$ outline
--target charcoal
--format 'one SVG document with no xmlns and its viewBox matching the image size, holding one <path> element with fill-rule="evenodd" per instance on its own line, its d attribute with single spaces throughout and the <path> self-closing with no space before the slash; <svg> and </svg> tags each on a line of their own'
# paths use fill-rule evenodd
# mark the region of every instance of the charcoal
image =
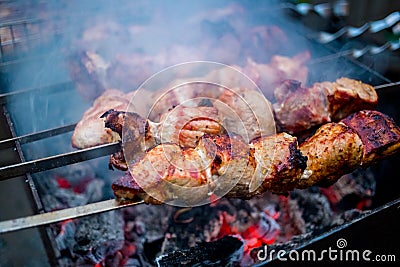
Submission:
<svg viewBox="0 0 400 267">
<path fill-rule="evenodd" d="M 332 222 L 332 227 L 334 227 L 339 226 L 352 221 L 361 217 L 362 216 L 367 214 L 371 212 L 369 211 L 362 211 L 355 209 L 351 209 L 353 210 L 348 210 L 342 213 L 336 215 Z"/>
<path fill-rule="evenodd" d="M 232 266 L 239 265 L 244 249 L 244 244 L 242 240 L 233 236 L 226 236 L 218 240 L 211 242 L 203 242 L 194 247 L 187 249 L 175 251 L 161 256 L 156 259 L 157 266 Z"/>
<path fill-rule="evenodd" d="M 300 232 L 301 235 L 305 233 L 323 229 L 331 225 L 333 213 L 330 207 L 330 204 L 325 196 L 320 193 L 314 188 L 312 188 L 308 190 L 297 190 L 291 193 L 289 201 L 289 205 L 291 206 L 292 216 L 296 218 L 297 222 L 297 228 Z"/>
<path fill-rule="evenodd" d="M 143 247 L 145 243 L 151 243 L 164 237 L 168 225 L 167 221 L 170 216 L 170 212 L 173 207 L 165 205 L 160 206 L 156 205 L 139 205 L 133 207 L 127 208 L 123 210 L 123 215 L 125 222 L 125 236 L 126 240 L 135 244 L 138 254 L 144 253 L 144 249 Z"/>
<path fill-rule="evenodd" d="M 124 241 L 124 235 L 123 228 L 124 224 L 122 216 L 119 211 L 112 211 L 88 217 L 82 218 L 77 222 L 75 236 L 76 244 L 74 247 L 74 253 L 79 255 L 78 265 L 87 263 L 96 264 L 103 261 L 108 256 L 114 254 L 123 247 Z"/>
<path fill-rule="evenodd" d="M 70 220 L 69 221 L 63 222 L 60 229 L 59 233 L 55 238 L 55 239 L 57 246 L 61 253 L 65 252 L 69 255 L 73 256 L 73 248 L 75 244 L 75 238 L 76 226 L 74 221 Z"/>
<path fill-rule="evenodd" d="M 102 200 L 103 196 L 103 191 L 105 183 L 102 179 L 98 178 L 91 178 L 84 183 L 84 187 L 81 193 L 77 192 L 72 188 L 61 188 L 58 184 L 56 179 L 57 175 L 37 175 L 38 179 L 38 188 L 42 195 L 41 197 L 46 211 L 50 211 L 72 207 L 81 206 L 89 203 L 96 202 Z"/>
<path fill-rule="evenodd" d="M 144 251 L 144 256 L 151 262 L 155 260 L 157 255 L 162 249 L 164 238 L 160 238 L 160 239 L 149 242 L 144 243 L 143 247 Z"/>
<path fill-rule="evenodd" d="M 350 174 L 344 176 L 340 179 L 332 186 L 332 190 L 336 193 L 335 194 L 337 201 L 335 204 L 335 209 L 343 211 L 350 210 L 357 207 L 357 203 L 358 204 L 372 198 L 375 194 L 376 188 L 376 182 L 373 174 L 370 168 L 365 170 L 363 169 L 359 169 Z"/>
<path fill-rule="evenodd" d="M 165 250 L 161 251 L 161 253 L 177 250 L 187 247 L 187 246 L 192 247 L 200 242 L 209 241 L 216 238 L 219 231 L 220 224 L 219 220 L 218 210 L 207 205 L 201 206 L 190 209 L 181 209 L 175 208 L 174 211 L 170 217 L 168 222 L 169 226 L 166 232 L 169 236 L 165 241 Z"/>
<path fill-rule="evenodd" d="M 103 180 L 101 179 L 92 179 L 87 183 L 84 194 L 87 198 L 87 203 L 91 203 L 101 201 L 103 197 L 103 192 L 104 184 L 105 184 Z"/>
</svg>

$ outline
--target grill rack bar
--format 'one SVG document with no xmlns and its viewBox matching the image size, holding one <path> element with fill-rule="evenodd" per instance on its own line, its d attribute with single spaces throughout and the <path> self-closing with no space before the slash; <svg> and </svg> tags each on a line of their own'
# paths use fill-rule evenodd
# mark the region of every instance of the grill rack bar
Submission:
<svg viewBox="0 0 400 267">
<path fill-rule="evenodd" d="M 117 142 L 107 144 L 71 152 L 57 155 L 24 162 L 3 167 L 0 168 L 1 178 L 0 176 L 0 181 L 23 175 L 27 173 L 34 173 L 52 169 L 68 165 L 109 155 L 118 151 L 121 149 L 120 143 Z"/>
<path fill-rule="evenodd" d="M 60 256 L 59 252 L 56 248 L 53 234 L 50 228 L 40 228 L 39 231 L 43 244 L 46 248 L 46 252 L 51 263 L 55 258 Z M 25 188 L 28 192 L 32 200 L 32 206 L 36 213 L 44 213 L 44 208 L 42 202 L 40 199 L 36 186 L 30 173 L 26 173 L 24 176 L 28 185 L 29 185 L 29 189 Z M 13 138 L 17 137 L 15 131 L 13 122 L 5 104 L 2 104 L 1 107 L 3 111 L 12 136 Z M 20 162 L 25 162 L 25 157 L 22 151 L 21 146 L 18 139 L 15 142 L 15 148 L 19 156 Z"/>
<path fill-rule="evenodd" d="M 0 104 L 4 104 L 15 101 L 23 99 L 24 96 L 30 96 L 31 94 L 50 93 L 54 93 L 61 92 L 74 89 L 74 83 L 71 81 L 67 81 L 69 82 L 66 82 L 50 85 L 37 88 L 26 89 L 8 93 L 0 94 Z"/>
<path fill-rule="evenodd" d="M 16 141 L 19 141 L 20 145 L 40 140 L 46 138 L 51 137 L 73 131 L 76 126 L 76 123 L 75 123 L 67 125 L 58 127 L 42 131 L 24 135 L 8 139 L 2 140 L 0 142 L 0 149 L 8 148 L 13 147 Z"/>
<path fill-rule="evenodd" d="M 109 199 L 111 200 L 107 200 L 75 207 L 44 213 L 34 215 L 10 220 L 0 222 L 0 234 L 35 227 L 49 224 L 66 220 L 73 219 L 81 217 L 95 214 L 99 213 L 113 210 L 125 207 L 132 206 L 144 203 L 144 200 L 136 201 L 126 201 L 121 203 L 114 199 Z"/>
</svg>

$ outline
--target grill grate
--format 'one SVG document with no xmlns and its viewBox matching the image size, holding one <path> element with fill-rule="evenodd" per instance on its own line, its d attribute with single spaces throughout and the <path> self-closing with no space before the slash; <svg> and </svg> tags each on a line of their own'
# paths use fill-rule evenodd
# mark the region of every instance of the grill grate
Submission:
<svg viewBox="0 0 400 267">
<path fill-rule="evenodd" d="M 71 94 L 75 94 L 75 88 L 73 83 L 69 81 L 64 83 L 58 83 L 43 87 L 24 90 L 18 92 L 6 93 L 0 95 L 0 101 L 3 111 L 6 116 L 9 129 L 12 131 L 12 137 L 8 139 L 0 141 L 0 149 L 4 148 L 15 147 L 20 157 L 20 163 L 13 165 L 9 165 L 0 168 L 1 180 L 15 176 L 24 175 L 28 183 L 30 191 L 28 192 L 36 206 L 35 208 L 37 213 L 43 213 L 44 209 L 34 181 L 30 172 L 41 171 L 47 169 L 54 168 L 110 154 L 120 148 L 118 143 L 75 152 L 67 152 L 59 155 L 52 158 L 53 165 L 49 164 L 47 158 L 44 166 L 40 166 L 40 160 L 26 161 L 21 145 L 55 136 L 61 134 L 67 133 L 73 130 L 75 123 L 68 124 L 20 136 L 17 135 L 13 126 L 13 115 L 6 105 L 20 101 L 27 97 L 34 95 L 59 94 L 67 92 Z M 0 72 L 16 64 L 20 64 L 16 61 L 25 62 L 32 51 L 46 53 L 46 49 L 35 50 L 38 48 L 46 47 L 49 36 L 56 38 L 61 31 L 54 27 L 52 31 L 44 33 L 44 26 L 48 27 L 48 22 L 41 19 L 27 19 L 25 20 L 11 21 L 0 24 Z M 350 75 L 376 85 L 389 82 L 391 81 L 378 72 L 368 67 L 356 60 L 347 58 L 348 54 L 338 51 L 327 45 L 323 46 L 310 39 L 310 47 L 316 47 L 319 52 L 321 47 L 324 52 L 315 58 L 310 65 L 310 71 L 328 66 L 339 59 L 347 65 L 351 65 L 356 71 Z M 50 228 L 41 228 L 42 237 L 48 251 L 50 260 L 55 260 L 60 256 L 54 243 L 54 236 Z M 331 77 L 311 77 L 311 80 L 317 81 L 321 79 L 331 80 Z M 336 73 L 333 75 L 348 75 L 347 70 L 343 70 L 343 73 Z M 0 88 L 5 92 L 8 88 Z M 302 35 L 305 33 L 301 32 L 296 34 Z M 395 83 L 393 87 L 398 87 Z M 38 52 L 33 54 L 37 56 Z"/>
<path fill-rule="evenodd" d="M 4 63 L 15 59 L 19 57 L 19 55 L 24 54 L 33 49 L 34 45 L 38 45 L 41 40 L 41 26 L 44 22 L 38 19 L 32 19 L 30 20 L 26 20 L 12 21 L 0 24 L 0 62 Z"/>
</svg>

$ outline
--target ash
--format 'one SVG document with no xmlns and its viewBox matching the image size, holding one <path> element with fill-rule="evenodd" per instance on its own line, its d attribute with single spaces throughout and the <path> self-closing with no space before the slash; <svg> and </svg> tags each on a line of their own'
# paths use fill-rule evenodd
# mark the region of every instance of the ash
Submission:
<svg viewBox="0 0 400 267">
<path fill-rule="evenodd" d="M 122 249 L 124 242 L 123 219 L 121 213 L 117 211 L 110 211 L 112 212 L 103 213 L 98 215 L 92 216 L 78 220 L 76 227 L 75 238 L 76 243 L 73 248 L 74 253 L 80 255 L 77 261 L 77 265 L 90 264 L 96 264 L 102 262 L 107 256 L 114 255 L 118 250 Z"/>
</svg>

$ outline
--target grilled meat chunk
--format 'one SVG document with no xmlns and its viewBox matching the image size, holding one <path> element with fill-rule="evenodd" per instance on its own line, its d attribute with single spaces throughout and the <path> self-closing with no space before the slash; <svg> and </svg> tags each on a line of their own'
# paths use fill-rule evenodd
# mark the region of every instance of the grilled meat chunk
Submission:
<svg viewBox="0 0 400 267">
<path fill-rule="evenodd" d="M 133 199 L 131 200 L 138 199 L 138 200 L 142 199 L 147 203 L 157 204 L 161 204 L 163 203 L 147 194 L 138 184 L 132 177 L 129 172 L 126 172 L 125 175 L 120 178 L 113 183 L 112 186 L 114 193 L 117 196 L 121 199 Z"/>
<path fill-rule="evenodd" d="M 316 83 L 315 86 L 322 86 L 327 92 L 327 96 L 329 104 L 329 110 L 332 121 L 338 121 L 355 112 L 366 109 L 373 109 L 377 106 L 378 102 L 378 97 L 376 92 L 374 88 L 370 85 L 357 80 L 356 80 L 343 77 L 339 79 L 332 83 L 325 82 L 321 83 Z"/>
<path fill-rule="evenodd" d="M 196 203 L 205 199 L 209 196 L 209 192 L 219 195 L 247 199 L 259 194 L 268 190 L 281 192 L 282 183 L 291 186 L 300 175 L 306 166 L 305 162 L 306 158 L 302 156 L 297 146 L 296 138 L 285 134 L 269 137 L 261 137 L 249 146 L 240 136 L 232 136 L 222 135 L 214 136 L 204 135 L 196 148 L 182 148 L 174 144 L 161 144 L 148 151 L 144 157 L 132 165 L 130 169 L 134 177 L 135 182 L 126 182 L 127 174 L 113 185 L 115 195 L 120 198 L 133 197 L 136 189 L 143 198 L 143 191 L 147 192 L 152 198 L 145 197 L 149 203 L 169 201 L 178 195 L 184 199 L 184 203 Z M 123 189 L 124 185 L 128 187 L 128 194 Z M 260 180 L 259 176 L 268 177 Z M 137 190 L 137 184 L 141 188 Z M 279 146 L 279 151 L 275 151 Z"/>
<path fill-rule="evenodd" d="M 118 134 L 120 140 L 122 140 L 123 125 L 125 128 L 125 134 L 126 142 L 124 142 L 124 147 L 125 151 L 129 151 L 132 153 L 137 154 L 138 157 L 144 154 L 147 149 L 152 147 L 159 143 L 158 139 L 154 137 L 154 132 L 157 127 L 153 124 L 149 124 L 149 121 L 144 119 L 136 113 L 116 111 L 112 109 L 103 114 L 100 118 L 103 118 L 105 127 L 110 129 Z M 110 157 L 110 164 L 121 170 L 126 170 L 127 168 L 126 162 L 124 165 L 125 157 L 119 152 L 117 152 Z"/>
<path fill-rule="evenodd" d="M 305 131 L 315 126 L 328 122 L 338 121 L 354 112 L 365 109 L 372 109 L 376 107 L 378 99 L 375 89 L 369 85 L 353 79 L 345 78 L 341 78 L 333 82 L 326 82 L 316 83 L 308 88 L 303 88 L 299 82 L 291 80 L 285 81 L 275 89 L 274 93 L 277 101 L 273 106 L 277 123 L 281 131 L 286 131 L 292 134 Z"/>
<path fill-rule="evenodd" d="M 303 88 L 298 81 L 289 80 L 284 82 L 275 89 L 275 97 L 277 102 L 273 104 L 274 114 L 277 122 L 278 130 L 288 132 L 292 134 L 297 132 L 301 132 L 310 128 L 315 125 L 323 124 L 330 121 L 328 104 L 328 100 L 325 95 L 323 90 L 319 87 L 315 86 L 308 88 Z"/>
<path fill-rule="evenodd" d="M 363 152 L 363 144 L 361 139 L 353 130 L 346 126 L 338 123 L 329 123 L 319 128 L 313 136 L 300 145 L 300 149 L 303 155 L 307 156 L 307 167 L 297 185 L 298 188 L 307 188 L 322 181 L 335 181 L 343 175 L 351 172 L 360 166 Z"/>
<path fill-rule="evenodd" d="M 108 143 L 115 142 L 120 140 L 120 136 L 109 128 L 105 128 L 103 119 L 101 117 L 104 112 L 111 109 L 126 110 L 128 106 L 130 98 L 129 94 L 127 95 L 118 90 L 110 89 L 104 92 L 100 97 L 95 100 L 91 108 L 88 109 L 84 114 L 82 118 L 78 123 L 74 131 L 72 138 L 72 146 L 76 148 L 86 148 Z"/>
<path fill-rule="evenodd" d="M 211 106 L 187 107 L 180 105 L 161 116 L 160 124 L 158 124 L 158 132 L 161 142 L 170 142 L 178 144 L 182 147 L 195 147 L 202 136 L 206 133 L 214 135 L 224 131 L 218 111 L 215 107 Z"/>
<path fill-rule="evenodd" d="M 266 137 L 262 137 L 251 142 L 250 147 L 254 149 L 254 153 L 255 161 L 257 165 L 255 174 L 253 178 L 255 182 L 258 178 L 258 181 L 252 186 L 257 186 L 258 194 L 267 191 L 278 193 L 287 192 L 295 189 L 297 185 L 299 178 L 306 167 L 307 157 L 302 154 L 298 146 L 297 138 L 285 133 L 281 133 L 276 135 Z M 254 190 L 257 188 L 250 188 Z"/>
<path fill-rule="evenodd" d="M 227 197 L 249 198 L 267 191 L 278 193 L 285 193 L 296 188 L 304 188 L 316 185 L 325 185 L 332 184 L 344 174 L 351 172 L 361 166 L 367 166 L 386 157 L 398 152 L 400 148 L 400 128 L 387 116 L 377 111 L 361 111 L 344 119 L 338 123 L 329 123 L 323 126 L 310 138 L 298 148 L 296 138 L 284 133 L 255 139 L 248 146 L 241 137 L 215 136 L 204 135 L 196 148 L 185 149 L 173 144 L 161 144 L 146 153 L 146 160 L 142 159 L 136 162 L 130 169 L 131 179 L 137 182 L 125 182 L 130 176 L 125 176 L 123 181 L 116 181 L 113 186 L 114 192 L 117 198 L 137 196 L 144 199 L 149 203 L 156 204 L 169 199 L 173 195 L 171 189 L 165 190 L 165 186 L 159 186 L 165 180 L 177 185 L 183 185 L 198 186 L 208 184 L 213 191 L 218 190 L 218 186 L 226 186 L 231 189 L 226 193 Z M 186 194 L 188 204 L 191 195 L 195 202 L 206 196 L 206 191 L 201 195 L 195 195 L 186 187 L 180 187 L 181 193 Z M 156 190 L 162 198 L 156 197 L 150 193 L 150 197 L 143 192 L 142 184 L 138 183 L 139 180 L 145 183 L 146 189 Z M 185 166 L 186 171 L 176 173 L 176 166 Z M 154 167 L 158 172 L 149 173 Z M 200 168 L 196 173 L 195 168 Z M 170 149 L 165 150 L 163 146 Z"/>
<path fill-rule="evenodd" d="M 394 120 L 386 115 L 376 111 L 364 110 L 349 116 L 342 120 L 341 122 L 353 130 L 361 139 L 363 146 L 362 164 L 368 165 L 383 159 L 397 152 L 400 147 L 400 128 L 395 124 Z"/>
<path fill-rule="evenodd" d="M 183 147 L 195 147 L 202 135 L 206 133 L 211 134 L 219 134 L 225 130 L 221 127 L 218 111 L 213 107 L 189 107 L 179 106 L 165 114 L 161 118 L 162 123 L 156 123 L 144 118 L 133 112 L 128 112 L 116 111 L 112 109 L 106 112 L 100 117 L 104 119 L 104 126 L 114 131 L 122 138 L 123 127 L 125 127 L 124 132 L 130 143 L 134 143 L 136 148 L 131 152 L 143 152 L 147 149 L 152 147 L 157 144 L 161 143 L 170 142 L 178 144 Z M 143 143 L 137 143 L 137 142 L 146 141 Z"/>
<path fill-rule="evenodd" d="M 119 170 L 125 171 L 128 170 L 128 166 L 125 159 L 124 154 L 122 150 L 112 154 L 110 157 L 109 162 L 109 169 L 113 171 L 114 167 L 118 169 Z"/>
<path fill-rule="evenodd" d="M 180 106 L 165 114 L 162 118 L 163 123 L 155 123 L 149 120 L 144 119 L 136 113 L 116 111 L 112 109 L 106 112 L 101 116 L 104 120 L 105 127 L 110 129 L 118 134 L 120 141 L 122 138 L 123 125 L 124 127 L 124 135 L 125 141 L 123 144 L 125 152 L 135 156 L 135 158 L 139 158 L 144 155 L 147 150 L 161 143 L 171 142 L 179 145 L 182 147 L 196 147 L 199 140 L 205 133 L 212 134 L 218 134 L 223 131 L 218 121 L 218 111 L 213 107 L 186 107 Z M 122 150 L 111 155 L 109 163 L 110 169 L 113 166 L 120 170 L 128 170 Z"/>
<path fill-rule="evenodd" d="M 293 57 L 287 57 L 279 55 L 273 56 L 269 64 L 260 64 L 255 62 L 251 59 L 248 59 L 246 66 L 243 68 L 243 72 L 249 76 L 260 88 L 263 93 L 268 97 L 272 96 L 273 92 L 273 88 L 282 81 L 289 79 L 297 80 L 304 84 L 307 82 L 308 73 L 308 69 L 306 64 L 310 57 L 310 53 L 308 51 L 297 54 Z"/>
<path fill-rule="evenodd" d="M 259 91 L 253 90 L 248 90 L 245 88 L 238 88 L 235 90 L 225 90 L 218 98 L 219 101 L 216 101 L 215 105 L 221 115 L 221 119 L 226 127 L 230 132 L 234 132 L 251 141 L 252 140 L 259 137 L 273 134 L 276 132 L 276 126 L 273 117 L 272 107 L 270 103 Z M 230 115 L 225 115 L 227 108 L 222 107 L 222 103 L 233 110 L 228 110 L 229 114 L 233 111 L 237 114 L 237 117 Z M 241 122 L 237 122 L 239 118 Z"/>
<path fill-rule="evenodd" d="M 161 144 L 148 151 L 142 158 L 130 166 L 130 170 L 135 170 L 135 182 L 150 196 L 149 200 L 155 199 L 161 202 L 174 200 L 175 196 L 180 196 L 180 200 L 187 204 L 194 204 L 204 198 L 208 192 L 207 185 L 212 182 L 211 175 L 211 162 L 213 158 L 207 156 L 207 153 L 199 153 L 199 149 L 202 149 L 200 144 L 198 148 L 182 148 L 176 144 L 169 143 L 165 144 Z M 200 187 L 200 189 L 195 193 L 192 191 Z"/>
<path fill-rule="evenodd" d="M 135 110 L 136 113 L 144 116 L 149 105 L 149 92 L 144 90 L 125 93 L 115 89 L 108 89 L 99 97 L 94 101 L 92 105 L 84 114 L 81 120 L 80 120 L 75 128 L 71 141 L 73 147 L 82 149 L 92 147 L 98 145 L 120 141 L 120 135 L 110 128 L 104 127 L 104 121 L 105 113 L 109 110 L 118 110 L 125 111 L 129 109 L 129 111 Z M 130 101 L 134 95 L 144 100 L 140 102 L 138 101 L 133 104 Z"/>
<path fill-rule="evenodd" d="M 289 191 L 295 189 L 296 181 L 306 167 L 306 162 L 307 158 L 302 155 L 298 147 L 296 138 L 285 133 L 258 138 L 252 141 L 247 148 L 249 150 L 247 175 L 243 174 L 240 180 L 236 182 L 235 186 L 225 196 L 238 198 L 247 199 L 267 191 L 280 193 Z M 234 174 L 225 175 L 224 179 L 229 180 Z M 239 173 L 245 170 L 244 168 L 236 171 Z M 225 153 L 229 153 L 225 150 L 221 150 Z"/>
</svg>

